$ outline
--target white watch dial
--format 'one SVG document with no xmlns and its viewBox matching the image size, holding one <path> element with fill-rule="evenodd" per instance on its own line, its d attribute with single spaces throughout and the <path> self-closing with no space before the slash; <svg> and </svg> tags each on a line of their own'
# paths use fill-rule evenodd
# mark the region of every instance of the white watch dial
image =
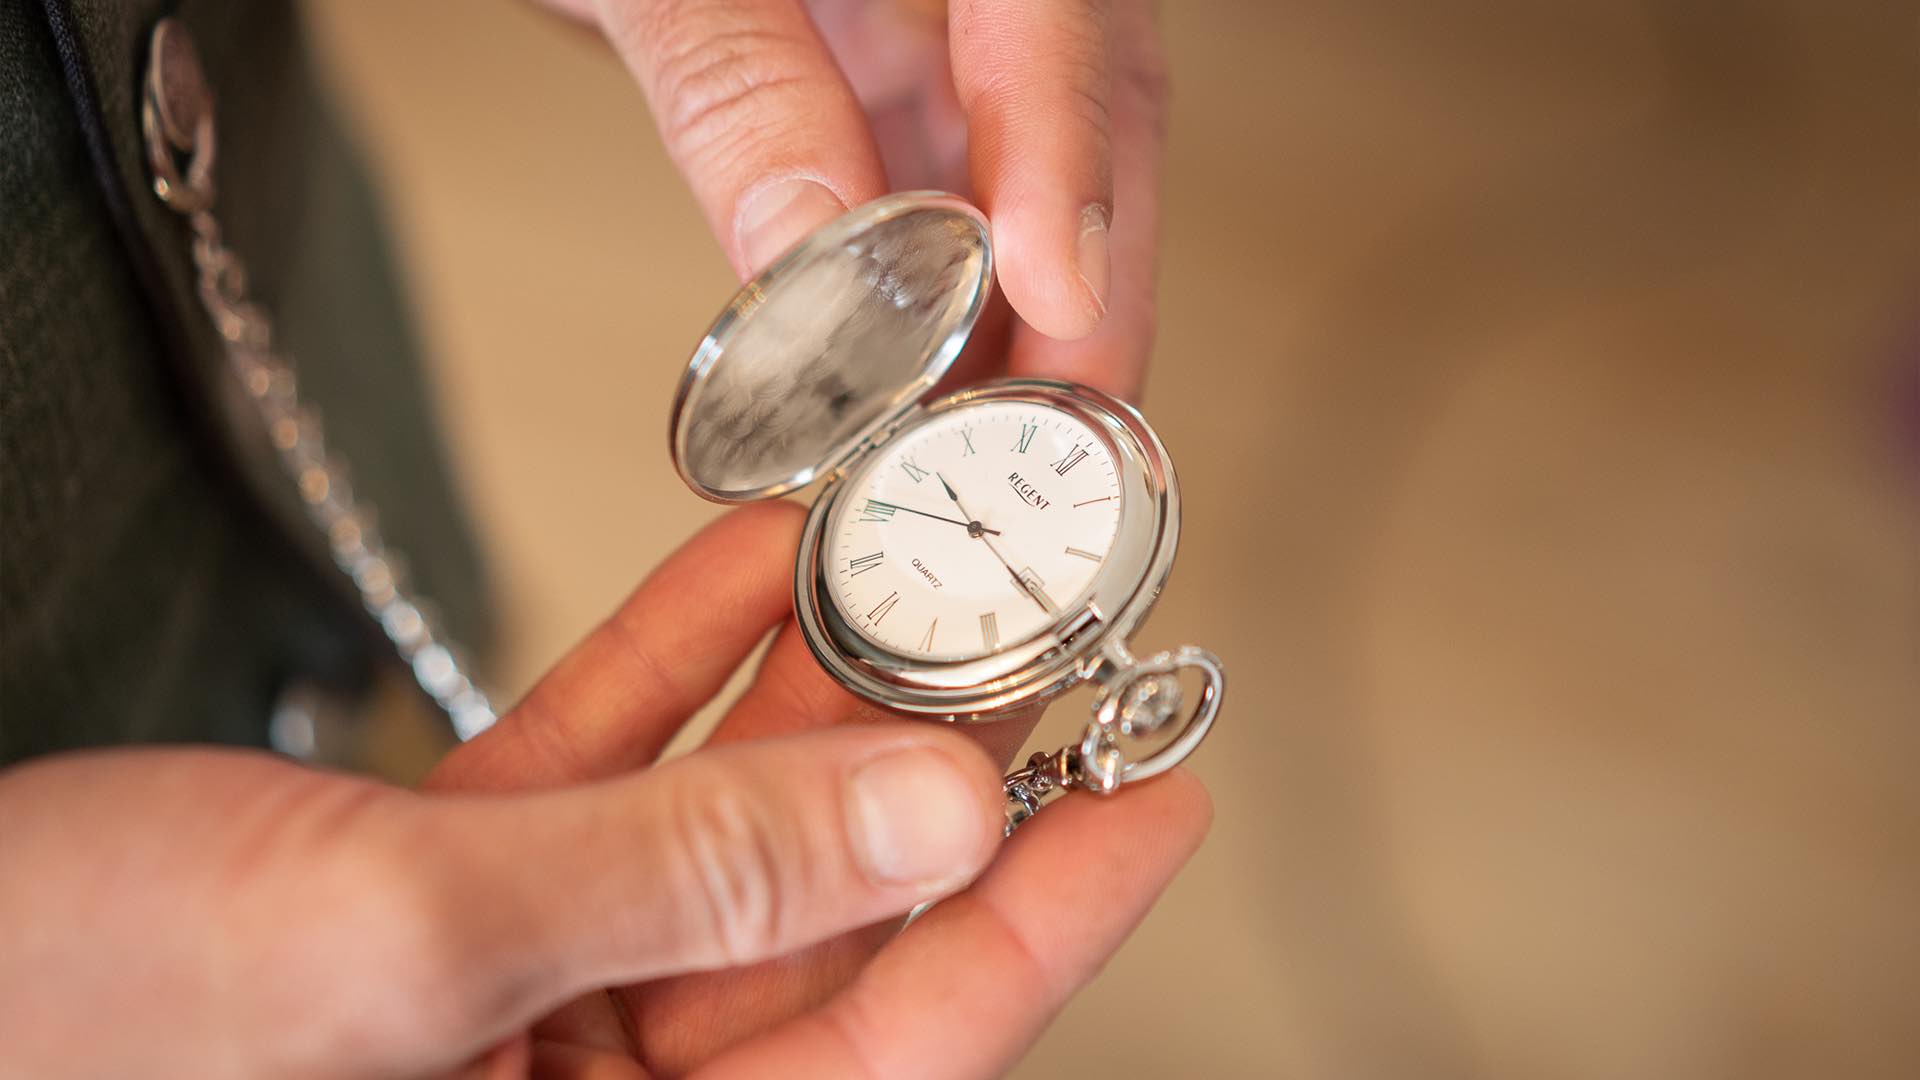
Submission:
<svg viewBox="0 0 1920 1080">
<path fill-rule="evenodd" d="M 1032 637 L 1075 609 L 1096 577 L 1114 540 L 1121 512 L 1122 489 L 1108 445 L 1080 420 L 1043 405 L 1000 400 L 950 409 L 898 435 L 871 455 L 838 496 L 822 550 L 827 590 L 849 623 L 866 638 L 891 652 L 928 660 L 955 661 L 977 658 Z"/>
</svg>

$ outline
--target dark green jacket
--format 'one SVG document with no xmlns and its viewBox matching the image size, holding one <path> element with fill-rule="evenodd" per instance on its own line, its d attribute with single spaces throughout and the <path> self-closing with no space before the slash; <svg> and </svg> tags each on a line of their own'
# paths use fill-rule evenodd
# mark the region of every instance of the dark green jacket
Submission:
<svg viewBox="0 0 1920 1080">
<path fill-rule="evenodd" d="M 485 634 L 478 559 L 464 529 L 366 182 L 317 96 L 293 6 L 284 0 L 0 0 L 0 762 L 69 747 L 136 741 L 206 740 L 261 745 L 275 697 L 295 680 L 358 688 L 389 653 L 243 412 L 247 403 L 223 385 L 222 350 L 196 296 L 185 225 L 153 196 L 142 150 L 139 109 L 149 33 L 163 14 L 178 16 L 195 38 L 217 102 L 219 218 L 300 373 L 304 396 L 321 406 L 331 443 L 353 464 L 356 491 L 377 506 L 389 543 L 407 554 L 417 590 L 435 600 L 452 635 L 475 648 Z"/>
</svg>

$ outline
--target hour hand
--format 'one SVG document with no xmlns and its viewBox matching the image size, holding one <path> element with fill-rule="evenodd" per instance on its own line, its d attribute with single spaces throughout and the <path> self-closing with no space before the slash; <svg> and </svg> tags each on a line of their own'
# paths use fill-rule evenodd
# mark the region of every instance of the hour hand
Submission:
<svg viewBox="0 0 1920 1080">
<path fill-rule="evenodd" d="M 977 523 L 979 519 L 975 518 L 965 507 L 957 493 L 945 479 L 943 474 L 936 472 L 935 474 L 949 498 L 961 512 L 966 517 L 971 521 Z M 985 532 L 991 532 L 998 536 L 997 530 L 981 530 Z"/>
<path fill-rule="evenodd" d="M 935 473 L 946 493 L 960 511 L 963 516 L 969 519 L 968 526 L 970 535 L 976 538 L 982 538 L 982 534 L 1000 535 L 999 530 L 985 528 L 981 523 L 980 519 L 976 518 L 967 510 L 957 494 L 941 473 Z"/>
</svg>

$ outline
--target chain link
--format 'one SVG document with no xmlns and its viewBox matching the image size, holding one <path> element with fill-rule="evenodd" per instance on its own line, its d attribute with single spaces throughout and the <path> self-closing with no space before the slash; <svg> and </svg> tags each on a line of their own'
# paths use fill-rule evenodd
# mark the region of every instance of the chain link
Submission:
<svg viewBox="0 0 1920 1080">
<path fill-rule="evenodd" d="M 1050 797 L 1064 792 L 1076 784 L 1074 778 L 1077 770 L 1071 759 L 1072 749 L 1063 749 L 1054 753 L 1037 752 L 1030 757 L 1026 766 L 1007 775 L 1004 780 L 1006 818 L 1003 835 L 1010 836 L 1016 828 L 1037 813 Z"/>
<path fill-rule="evenodd" d="M 226 244 L 212 209 L 215 201 L 211 167 L 214 151 L 212 99 L 190 42 L 175 20 L 164 19 L 154 32 L 141 119 L 157 197 L 187 219 L 201 305 L 224 343 L 227 371 L 238 381 L 309 518 L 325 538 L 334 563 L 351 581 L 364 608 L 377 622 L 423 691 L 446 712 L 459 738 L 469 739 L 495 723 L 496 712 L 425 600 L 410 591 L 403 558 L 385 543 L 374 507 L 354 494 L 346 461 L 329 445 L 319 409 L 303 399 L 293 359 L 274 347 L 273 324 L 267 312 L 250 297 L 244 260 Z"/>
</svg>

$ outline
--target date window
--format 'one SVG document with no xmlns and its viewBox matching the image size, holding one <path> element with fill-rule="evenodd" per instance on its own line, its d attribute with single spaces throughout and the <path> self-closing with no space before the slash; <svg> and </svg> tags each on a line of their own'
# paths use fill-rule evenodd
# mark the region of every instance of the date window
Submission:
<svg viewBox="0 0 1920 1080">
<path fill-rule="evenodd" d="M 1058 611 L 1058 606 L 1045 591 L 1043 579 L 1030 567 L 1024 567 L 1018 572 L 1016 580 L 1022 589 L 1041 603 L 1042 607 L 1051 612 Z"/>
</svg>

